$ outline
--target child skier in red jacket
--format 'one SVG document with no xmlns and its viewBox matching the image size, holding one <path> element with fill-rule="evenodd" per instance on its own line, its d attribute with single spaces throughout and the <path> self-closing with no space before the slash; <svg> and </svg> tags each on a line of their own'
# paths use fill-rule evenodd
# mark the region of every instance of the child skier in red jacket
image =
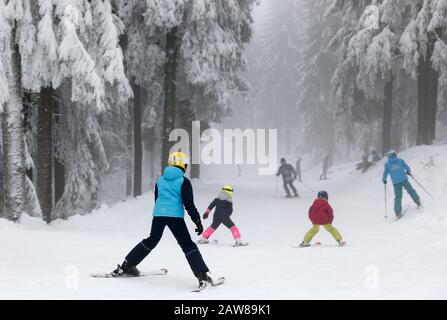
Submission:
<svg viewBox="0 0 447 320">
<path fill-rule="evenodd" d="M 309 210 L 309 217 L 312 223 L 313 223 L 313 227 L 306 233 L 304 240 L 300 245 L 300 247 L 309 247 L 310 243 L 313 238 L 319 231 L 321 225 L 333 236 L 340 246 L 346 244 L 342 241 L 342 237 L 336 228 L 332 226 L 333 218 L 334 220 L 333 210 L 328 201 L 328 193 L 325 191 L 320 191 L 317 198 L 312 205 Z"/>
</svg>

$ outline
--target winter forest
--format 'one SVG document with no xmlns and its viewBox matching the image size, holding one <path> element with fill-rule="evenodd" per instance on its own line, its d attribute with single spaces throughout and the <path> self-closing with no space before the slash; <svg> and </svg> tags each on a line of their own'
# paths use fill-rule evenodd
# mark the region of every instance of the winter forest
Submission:
<svg viewBox="0 0 447 320">
<path fill-rule="evenodd" d="M 338 207 L 342 229 L 360 244 L 360 223 L 375 226 L 365 233 L 368 240 L 375 242 L 376 231 L 383 226 L 383 162 L 366 173 L 352 171 L 355 163 L 376 151 L 380 162 L 390 148 L 406 156 L 406 160 L 422 174 L 423 189 L 418 189 L 425 205 L 428 191 L 447 200 L 447 148 L 447 0 L 0 0 L 0 242 L 20 244 L 20 239 L 33 239 L 21 232 L 46 230 L 35 241 L 62 242 L 72 256 L 86 255 L 84 262 L 98 256 L 104 246 L 94 247 L 95 240 L 121 250 L 146 234 L 154 197 L 158 197 L 157 180 L 166 168 L 175 141 L 169 141 L 170 132 L 179 128 L 194 135 L 193 120 L 200 125 L 199 132 L 229 128 L 277 130 L 277 160 L 284 157 L 292 164 L 303 159 L 303 181 L 296 182 L 301 201 L 297 205 L 277 199 L 283 183 L 276 176 L 262 177 L 251 175 L 251 166 L 190 164 L 185 175 L 191 180 L 200 212 L 220 190 L 235 196 L 235 220 L 240 218 L 243 232 L 256 244 L 243 250 L 257 250 L 260 244 L 270 245 L 260 231 L 269 232 L 274 240 L 294 242 L 308 229 L 307 211 L 318 190 L 326 189 Z M 442 263 L 432 267 L 426 297 L 438 292 L 447 298 L 447 283 L 433 281 L 447 260 L 436 254 Z M 91 239 L 84 245 L 94 251 L 76 252 L 79 243 L 69 238 L 68 230 L 79 233 L 78 240 Z M 352 268 L 368 259 L 355 245 L 346 249 L 354 253 Z M 260 285 L 241 298 L 265 298 L 270 292 Z M 415 228 L 407 235 L 423 233 L 419 216 L 401 222 Z M 420 248 L 413 262 L 420 264 L 430 260 L 434 252 Z M 385 186 L 385 216 L 391 212 L 393 185 Z M 386 291 L 392 299 L 410 293 L 401 280 L 401 291 Z M 289 254 L 278 248 L 278 261 L 294 264 Z M 319 177 L 321 162 L 334 180 Z M 14 261 L 16 256 L 1 243 L 0 251 Z M 293 289 L 278 292 L 278 297 L 296 297 Z M 217 251 L 205 248 L 211 261 L 219 261 Z M 112 260 L 121 259 L 123 251 L 108 251 Z M 429 212 L 446 212 L 430 200 Z M 355 280 L 361 281 L 362 271 L 350 270 Z M 383 231 L 383 238 L 390 239 L 399 232 Z M 162 294 L 170 298 L 175 291 L 169 286 Z M 434 230 L 442 229 L 434 219 L 430 223 Z M 425 279 L 419 275 L 411 274 L 416 283 Z M 348 297 L 357 283 L 340 296 Z M 238 259 L 232 260 L 243 261 L 243 253 L 236 253 Z M 132 233 L 141 226 L 146 233 Z M 420 208 L 421 202 L 407 189 Z M 393 273 L 386 280 L 397 281 Z M 273 268 L 269 259 L 263 266 Z M 120 227 L 124 240 L 117 236 Z M 293 219 L 303 219 L 302 225 Z"/>
<path fill-rule="evenodd" d="M 320 160 L 324 154 L 333 155 L 335 161 L 355 159 L 364 149 L 373 148 L 381 152 L 390 147 L 403 149 L 416 145 L 427 145 L 447 139 L 446 125 L 447 87 L 447 0 L 379 1 L 355 0 L 288 0 L 282 1 L 266 0 L 261 4 L 251 0 L 128 0 L 0 0 L 0 81 L 1 129 L 0 216 L 17 221 L 22 213 L 41 217 L 48 223 L 55 219 L 91 212 L 101 203 L 134 197 L 151 188 L 170 151 L 166 135 L 175 127 L 189 128 L 192 120 L 201 121 L 202 129 L 226 121 L 245 127 L 278 128 L 280 149 L 287 153 L 296 151 Z M 379 6 L 380 18 L 377 29 L 365 27 L 370 5 Z M 253 11 L 260 5 L 264 7 L 254 35 Z M 200 177 L 200 165 L 191 167 L 191 178 Z M 114 193 L 103 191 L 110 188 L 110 183 L 116 184 Z"/>
</svg>

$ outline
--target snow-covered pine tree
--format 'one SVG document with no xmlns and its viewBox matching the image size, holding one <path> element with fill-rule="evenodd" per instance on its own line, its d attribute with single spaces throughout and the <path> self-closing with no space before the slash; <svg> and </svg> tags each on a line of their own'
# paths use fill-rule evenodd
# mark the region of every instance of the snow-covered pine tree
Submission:
<svg viewBox="0 0 447 320">
<path fill-rule="evenodd" d="M 2 0 L 0 3 L 0 116 L 3 120 L 3 105 L 8 101 L 9 97 L 7 74 L 5 68 L 9 68 L 9 64 L 5 64 L 8 60 L 8 54 L 9 46 L 6 44 L 9 44 L 9 26 L 6 21 L 6 17 L 4 15 L 5 2 Z M 0 217 L 4 217 L 4 205 L 3 198 L 4 200 L 3 182 L 3 147 L 2 134 L 0 134 L 0 166 L 2 170 L 0 170 Z M 0 132 L 3 133 L 2 127 L 1 120 L 0 122 Z"/>
<path fill-rule="evenodd" d="M 40 83 L 38 77 L 43 76 L 38 67 L 42 60 L 44 60 L 42 55 L 35 54 L 35 47 L 37 46 L 35 20 L 33 15 L 36 11 L 36 3 L 27 0 L 21 1 L 10 1 L 4 11 L 5 14 L 13 14 L 14 18 L 10 21 L 13 25 L 14 34 L 14 38 L 10 45 L 14 45 L 13 50 L 17 51 L 17 55 L 19 58 L 17 67 L 20 73 L 20 81 L 18 89 L 20 93 L 20 99 L 23 98 L 21 93 L 22 89 L 28 90 L 38 88 Z M 27 175 L 25 177 L 25 192 L 24 211 L 32 215 L 40 215 L 40 207 L 33 184 Z M 23 138 L 24 149 L 19 148 L 24 151 L 22 156 L 27 159 L 25 163 L 27 169 L 32 170 L 33 162 L 28 153 L 23 150 L 27 150 L 25 139 Z M 19 169 L 18 173 L 22 172 Z M 23 124 L 22 131 L 24 131 Z"/>
<path fill-rule="evenodd" d="M 332 81 L 332 86 L 334 91 L 336 107 L 335 118 L 335 139 L 337 146 L 337 156 L 346 160 L 354 154 L 358 154 L 364 149 L 368 149 L 375 141 L 373 132 L 377 132 L 380 110 L 378 102 L 368 97 L 355 80 L 360 71 L 359 62 L 363 60 L 357 57 L 365 53 L 373 35 L 371 31 L 362 27 L 361 18 L 371 1 L 346 1 L 334 0 L 327 14 L 338 14 L 342 19 L 340 27 L 327 48 L 337 53 L 339 60 Z M 360 149 L 356 147 L 364 145 Z"/>
<path fill-rule="evenodd" d="M 39 95 L 39 105 L 36 113 L 37 119 L 37 127 L 35 155 L 36 161 L 36 190 L 42 212 L 43 219 L 48 223 L 52 220 L 53 198 L 53 159 L 54 155 L 53 144 L 53 118 L 55 106 L 55 100 L 56 92 L 54 88 L 58 87 L 60 83 L 59 62 L 56 37 L 54 31 L 53 0 L 39 0 L 37 3 L 33 1 L 35 18 L 29 20 L 30 30 L 34 31 L 34 35 L 30 36 L 29 46 L 24 48 L 27 55 L 22 57 L 22 62 L 24 69 L 22 73 L 25 77 L 23 83 L 24 88 Z"/>
<path fill-rule="evenodd" d="M 335 15 L 324 16 L 332 0 L 304 0 L 303 5 L 304 24 L 303 37 L 303 59 L 298 68 L 299 79 L 298 84 L 299 97 L 297 107 L 302 120 L 300 124 L 302 141 L 312 141 L 312 145 L 306 144 L 299 145 L 299 153 L 311 153 L 316 160 L 322 160 L 323 154 L 332 154 L 334 146 L 334 128 L 335 98 L 331 89 L 331 79 L 338 62 L 338 55 L 332 50 L 328 50 L 328 46 L 335 33 L 340 27 L 340 18 Z"/>
<path fill-rule="evenodd" d="M 245 56 L 246 44 L 250 41 L 252 34 L 251 24 L 252 20 L 251 14 L 254 1 L 194 1 L 187 4 L 185 16 L 186 24 L 181 26 L 180 32 L 182 36 L 178 63 L 176 108 L 181 109 L 176 124 L 189 132 L 191 137 L 192 120 L 201 121 L 201 128 L 206 129 L 211 121 L 221 121 L 222 118 L 231 113 L 230 106 L 230 98 L 247 92 L 249 88 L 247 81 L 242 77 L 242 72 L 246 70 L 246 61 Z M 200 166 L 192 164 L 191 169 L 191 178 L 200 178 Z M 192 149 L 192 140 L 190 145 Z"/>
<path fill-rule="evenodd" d="M 52 1 L 45 1 L 34 2 L 27 0 L 14 3 L 10 1 L 8 5 L 12 5 L 17 10 L 21 11 L 21 17 L 16 23 L 17 30 L 15 42 L 20 53 L 20 89 L 36 92 L 40 92 L 42 86 L 51 86 L 51 82 L 57 75 L 53 67 L 58 64 L 55 52 L 55 45 L 54 34 L 50 34 L 50 40 L 46 41 L 50 32 L 48 24 L 51 20 Z M 38 190 L 44 211 L 44 219 L 51 214 L 52 200 L 51 177 L 51 141 L 52 137 L 51 132 L 49 133 L 38 130 L 40 136 L 37 140 L 37 162 L 38 166 L 37 171 L 37 180 Z M 25 182 L 26 188 L 25 211 L 31 215 L 40 215 L 40 205 L 33 185 L 28 176 L 25 176 Z M 22 154 L 27 159 L 26 164 L 28 171 L 35 165 L 27 151 Z M 39 127 L 42 120 L 51 128 L 52 115 L 51 112 L 47 118 L 43 116 L 39 117 Z M 44 19 L 38 23 L 38 16 L 39 10 Z M 39 158 L 39 155 L 50 153 L 50 157 Z M 46 110 L 45 106 L 39 108 L 39 112 Z M 43 184 L 46 188 L 40 188 Z"/>
<path fill-rule="evenodd" d="M 121 99 L 117 101 L 116 105 L 123 104 L 131 94 L 129 85 L 123 71 L 121 51 L 118 44 L 118 38 L 122 29 L 119 20 L 112 14 L 110 3 L 106 0 L 100 4 L 96 2 L 81 1 L 72 6 L 60 2 L 56 8 L 57 17 L 61 20 L 60 27 L 61 41 L 59 47 L 59 52 L 61 63 L 61 72 L 66 84 L 60 89 L 64 91 L 63 108 L 61 112 L 61 126 L 65 129 L 58 141 L 58 145 L 67 170 L 64 194 L 56 206 L 56 217 L 65 217 L 78 213 L 84 213 L 88 212 L 97 206 L 98 192 L 102 174 L 108 167 L 108 163 L 104 149 L 101 130 L 97 115 L 113 106 L 114 99 L 105 99 L 105 92 L 112 98 L 111 90 L 116 90 Z M 70 92 L 67 100 L 65 96 L 70 87 Z"/>
<path fill-rule="evenodd" d="M 404 1 L 393 0 L 373 1 L 343 1 L 335 0 L 329 12 L 343 14 L 343 23 L 333 41 L 333 49 L 338 48 L 342 58 L 333 77 L 333 84 L 338 101 L 337 131 L 338 148 L 348 153 L 350 148 L 342 147 L 357 144 L 363 140 L 369 144 L 379 144 L 368 140 L 382 132 L 381 149 L 392 145 L 396 147 L 402 146 L 409 147 L 414 139 L 419 143 L 429 144 L 436 138 L 437 104 L 442 97 L 439 71 L 443 67 L 438 58 L 443 56 L 443 39 L 445 27 L 446 1 L 432 0 Z M 361 27 L 366 15 L 370 4 L 380 7 L 380 28 L 376 30 Z M 413 127 L 417 127 L 417 139 L 413 138 Z M 384 112 L 377 113 L 379 101 Z M 403 70 L 412 75 L 415 80 L 409 79 Z M 398 115 L 399 119 L 392 120 L 392 115 Z M 417 107 L 412 102 L 417 101 Z"/>
<path fill-rule="evenodd" d="M 40 105 L 38 114 L 37 165 L 37 182 L 40 201 L 44 210 L 44 218 L 48 223 L 52 220 L 53 190 L 52 166 L 53 160 L 53 121 L 55 89 L 64 81 L 70 84 L 64 88 L 71 88 L 69 96 L 75 103 L 78 112 L 60 112 L 65 115 L 75 117 L 70 120 L 77 125 L 70 134 L 65 136 L 71 139 L 76 139 L 75 148 L 69 152 L 57 152 L 68 161 L 71 172 L 69 182 L 77 186 L 85 186 L 72 191 L 89 194 L 67 199 L 67 193 L 58 208 L 59 212 L 66 211 L 69 202 L 73 207 L 77 207 L 76 203 L 70 200 L 90 197 L 94 204 L 98 186 L 93 183 L 99 181 L 100 168 L 107 168 L 107 161 L 103 150 L 101 132 L 97 119 L 97 114 L 113 103 L 122 104 L 130 97 L 131 93 L 122 62 L 123 56 L 118 43 L 118 38 L 122 31 L 122 23 L 112 14 L 109 0 L 97 1 L 62 1 L 40 0 L 36 2 L 28 0 L 14 0 L 6 2 L 2 1 L 2 29 L 2 37 L 8 37 L 4 43 L 10 45 L 2 48 L 2 53 L 6 58 L 1 67 L 2 80 L 8 80 L 8 93 L 3 95 L 5 111 L 3 119 L 8 126 L 2 125 L 5 158 L 4 184 L 16 179 L 13 188 L 4 188 L 17 196 L 9 196 L 6 206 L 13 207 L 15 212 L 8 215 L 13 219 L 17 219 L 24 206 L 22 196 L 24 192 L 30 201 L 25 208 L 33 208 L 35 215 L 40 205 L 36 202 L 33 185 L 25 177 L 23 183 L 18 177 L 24 175 L 26 148 L 23 136 L 23 126 L 19 128 L 21 112 L 22 89 L 40 93 Z M 76 155 L 82 154 L 84 158 L 73 160 L 73 150 Z M 0 86 L 3 91 L 5 82 L 1 81 Z M 82 209 L 86 207 L 85 203 L 78 206 Z M 14 177 L 9 177 L 9 172 L 14 172 Z M 28 167 L 34 161 L 27 161 Z M 106 91 L 109 99 L 104 99 Z M 12 198 L 17 199 L 14 204 Z"/>
<path fill-rule="evenodd" d="M 404 55 L 404 68 L 418 81 L 417 136 L 417 144 L 432 144 L 436 137 L 436 123 L 438 107 L 438 98 L 439 76 L 437 68 L 433 65 L 435 49 L 436 44 L 445 30 L 445 23 L 441 17 L 445 17 L 445 1 L 441 0 L 418 0 L 411 2 L 410 10 L 411 19 L 405 29 L 400 39 L 401 50 Z M 435 54 L 439 57 L 439 51 Z M 437 47 L 442 46 L 442 43 Z"/>
<path fill-rule="evenodd" d="M 370 3 L 378 9 L 379 16 L 375 17 L 378 23 L 381 16 L 381 22 L 377 28 L 371 28 L 365 23 L 368 16 L 370 7 L 366 6 L 363 14 L 360 19 L 358 30 L 349 41 L 346 58 L 342 61 L 341 66 L 348 69 L 353 76 L 345 78 L 336 78 L 336 85 L 351 85 L 353 90 L 361 90 L 367 99 L 371 99 L 383 105 L 383 113 L 376 112 L 377 105 L 373 103 L 366 104 L 363 108 L 358 108 L 356 114 L 364 114 L 367 120 L 361 128 L 370 127 L 366 134 L 377 138 L 371 142 L 383 151 L 392 146 L 392 139 L 393 89 L 395 85 L 400 87 L 400 83 L 395 83 L 397 77 L 398 81 L 403 78 L 398 76 L 398 72 L 402 67 L 399 61 L 399 45 L 398 40 L 406 23 L 405 14 L 407 3 L 393 0 L 387 0 L 380 4 L 376 1 Z M 378 138 L 381 130 L 381 142 Z"/>
<path fill-rule="evenodd" d="M 210 114 L 212 119 L 219 118 L 223 110 L 228 107 L 229 95 L 247 88 L 239 73 L 245 68 L 244 45 L 250 38 L 251 9 L 254 1 L 217 1 L 205 0 L 201 1 L 181 0 L 152 0 L 147 2 L 135 1 L 126 1 L 121 3 L 120 15 L 126 26 L 130 26 L 127 39 L 126 62 L 130 76 L 137 75 L 135 81 L 139 81 L 138 76 L 141 72 L 138 68 L 140 62 L 151 53 L 154 68 L 146 72 L 144 79 L 150 83 L 154 81 L 154 71 L 159 71 L 160 63 L 164 64 L 161 73 L 164 85 L 164 97 L 162 143 L 162 168 L 166 165 L 171 144 L 168 140 L 169 133 L 176 127 L 176 115 L 182 112 L 176 104 L 187 97 L 195 108 L 194 112 L 199 118 Z M 139 28 L 142 22 L 146 28 Z M 182 92 L 189 92 L 185 97 Z M 182 93 L 177 92 L 180 88 Z"/>
<path fill-rule="evenodd" d="M 300 45 L 304 39 L 302 24 L 304 19 L 303 12 L 304 8 L 300 1 L 291 0 L 281 1 L 280 4 L 275 1 L 268 2 L 268 11 L 265 24 L 262 31 L 263 55 L 262 60 L 263 62 L 262 87 L 261 91 L 265 106 L 264 108 L 264 117 L 269 125 L 279 129 L 279 134 L 285 145 L 285 152 L 295 151 L 295 145 L 296 141 L 293 137 L 298 135 L 296 128 L 300 127 L 298 124 L 300 118 L 298 114 L 298 109 L 296 104 L 299 98 L 298 83 L 300 74 L 297 67 L 302 64 L 303 58 L 303 51 Z"/>
<path fill-rule="evenodd" d="M 150 123 L 143 124 L 143 115 L 149 113 L 164 102 L 152 103 L 156 100 L 152 95 L 152 88 L 162 86 L 163 79 L 162 74 L 162 68 L 165 57 L 162 46 L 164 36 L 163 25 L 163 17 L 158 16 L 158 7 L 159 1 L 142 1 L 132 0 L 130 1 L 118 1 L 119 15 L 123 22 L 126 32 L 123 37 L 123 45 L 125 53 L 125 61 L 126 73 L 131 82 L 132 87 L 135 94 L 133 99 L 129 101 L 128 113 L 129 117 L 124 119 L 127 124 L 127 145 L 128 149 L 127 158 L 132 160 L 127 164 L 127 194 L 135 196 L 141 195 L 143 169 L 142 165 L 143 155 L 143 139 L 150 139 L 150 144 L 156 144 L 152 137 L 142 137 L 141 129 Z M 143 101 L 149 102 L 143 106 Z M 167 14 L 166 19 L 170 19 Z"/>
<path fill-rule="evenodd" d="M 439 0 L 434 7 L 432 19 L 429 26 L 429 31 L 437 31 L 437 37 L 433 52 L 432 59 L 433 66 L 438 73 L 439 77 L 438 104 L 437 117 L 438 115 L 438 126 L 437 126 L 440 136 L 447 136 L 446 123 L 447 125 L 447 0 Z"/>
<path fill-rule="evenodd" d="M 252 20 L 251 14 L 254 1 L 248 0 L 214 1 L 191 1 L 186 8 L 186 23 L 183 27 L 180 51 L 181 61 L 185 75 L 185 87 L 195 87 L 202 99 L 204 98 L 209 101 L 199 105 L 197 112 L 206 115 L 210 115 L 209 119 L 213 119 L 212 115 L 217 113 L 221 110 L 226 110 L 229 106 L 229 99 L 232 95 L 244 92 L 248 89 L 248 84 L 241 76 L 241 72 L 246 69 L 246 61 L 245 56 L 246 44 L 250 41 L 252 34 L 251 26 Z M 217 110 L 209 109 L 208 104 L 216 106 Z"/>
</svg>

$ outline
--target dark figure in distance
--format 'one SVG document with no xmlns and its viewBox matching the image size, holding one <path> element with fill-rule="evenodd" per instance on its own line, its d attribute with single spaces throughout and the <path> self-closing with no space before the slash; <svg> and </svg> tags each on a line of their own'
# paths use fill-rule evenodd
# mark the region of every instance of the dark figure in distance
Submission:
<svg viewBox="0 0 447 320">
<path fill-rule="evenodd" d="M 290 193 L 289 187 L 291 188 L 294 194 L 294 197 L 299 197 L 299 196 L 295 187 L 293 183 L 297 176 L 296 172 L 292 165 L 291 165 L 287 163 L 285 158 L 282 158 L 281 161 L 281 166 L 280 166 L 276 175 L 278 176 L 282 175 L 283 181 L 283 186 L 285 191 L 287 195 L 286 194 L 287 199 L 292 197 Z"/>
<path fill-rule="evenodd" d="M 330 158 L 328 154 L 324 159 L 323 162 L 322 170 L 322 174 L 320 176 L 320 180 L 327 180 L 327 173 L 329 168 L 329 164 Z"/>
</svg>

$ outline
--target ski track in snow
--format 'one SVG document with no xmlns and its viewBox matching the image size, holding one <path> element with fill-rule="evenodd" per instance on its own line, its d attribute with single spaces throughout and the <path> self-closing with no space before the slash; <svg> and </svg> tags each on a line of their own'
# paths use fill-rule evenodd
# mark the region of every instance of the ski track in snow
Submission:
<svg viewBox="0 0 447 320">
<path fill-rule="evenodd" d="M 294 249 L 292 245 L 298 245 L 311 225 L 307 217 L 307 211 L 315 196 L 310 190 L 298 183 L 300 199 L 275 199 L 275 177 L 259 177 L 251 174 L 255 169 L 244 168 L 243 175 L 251 178 L 227 178 L 236 175 L 237 169 L 230 166 L 204 168 L 205 179 L 201 183 L 194 182 L 195 198 L 198 209 L 201 213 L 217 194 L 222 184 L 231 183 L 235 186 L 233 217 L 241 232 L 243 239 L 251 244 L 247 247 L 235 248 L 230 246 L 233 242 L 230 231 L 221 226 L 213 236 L 220 243 L 199 246 L 213 277 L 226 276 L 226 285 L 205 291 L 198 296 L 190 291 L 198 285 L 181 251 L 168 229 L 156 249 L 138 266 L 142 272 L 166 268 L 170 271 L 166 276 L 117 279 L 95 279 L 88 276 L 91 272 L 110 272 L 138 242 L 149 235 L 154 194 L 148 193 L 138 198 L 109 207 L 105 206 L 90 215 L 73 217 L 66 221 L 57 221 L 48 227 L 40 219 L 23 217 L 20 225 L 0 220 L 0 299 L 39 299 L 307 299 L 447 299 L 447 278 L 445 272 L 447 265 L 447 224 L 445 204 L 447 197 L 447 146 L 411 148 L 400 155 L 408 162 L 417 178 L 434 193 L 438 201 L 432 202 L 416 184 L 412 182 L 424 202 L 424 209 L 420 212 L 411 208 L 399 222 L 390 224 L 384 217 L 383 186 L 381 180 L 383 161 L 366 173 L 352 172 L 354 164 L 335 167 L 330 170 L 330 181 L 318 181 L 319 167 L 309 171 L 304 170 L 304 182 L 316 190 L 327 189 L 335 215 L 335 224 L 349 245 L 342 248 L 335 247 L 335 242 L 323 228 L 313 241 L 323 242 L 321 247 Z M 389 219 L 395 217 L 392 208 L 393 196 L 390 182 L 388 190 Z M 404 206 L 411 205 L 409 196 L 404 193 Z M 193 223 L 185 217 L 192 235 L 194 228 Z M 203 221 L 205 229 L 211 222 L 211 218 Z"/>
</svg>

